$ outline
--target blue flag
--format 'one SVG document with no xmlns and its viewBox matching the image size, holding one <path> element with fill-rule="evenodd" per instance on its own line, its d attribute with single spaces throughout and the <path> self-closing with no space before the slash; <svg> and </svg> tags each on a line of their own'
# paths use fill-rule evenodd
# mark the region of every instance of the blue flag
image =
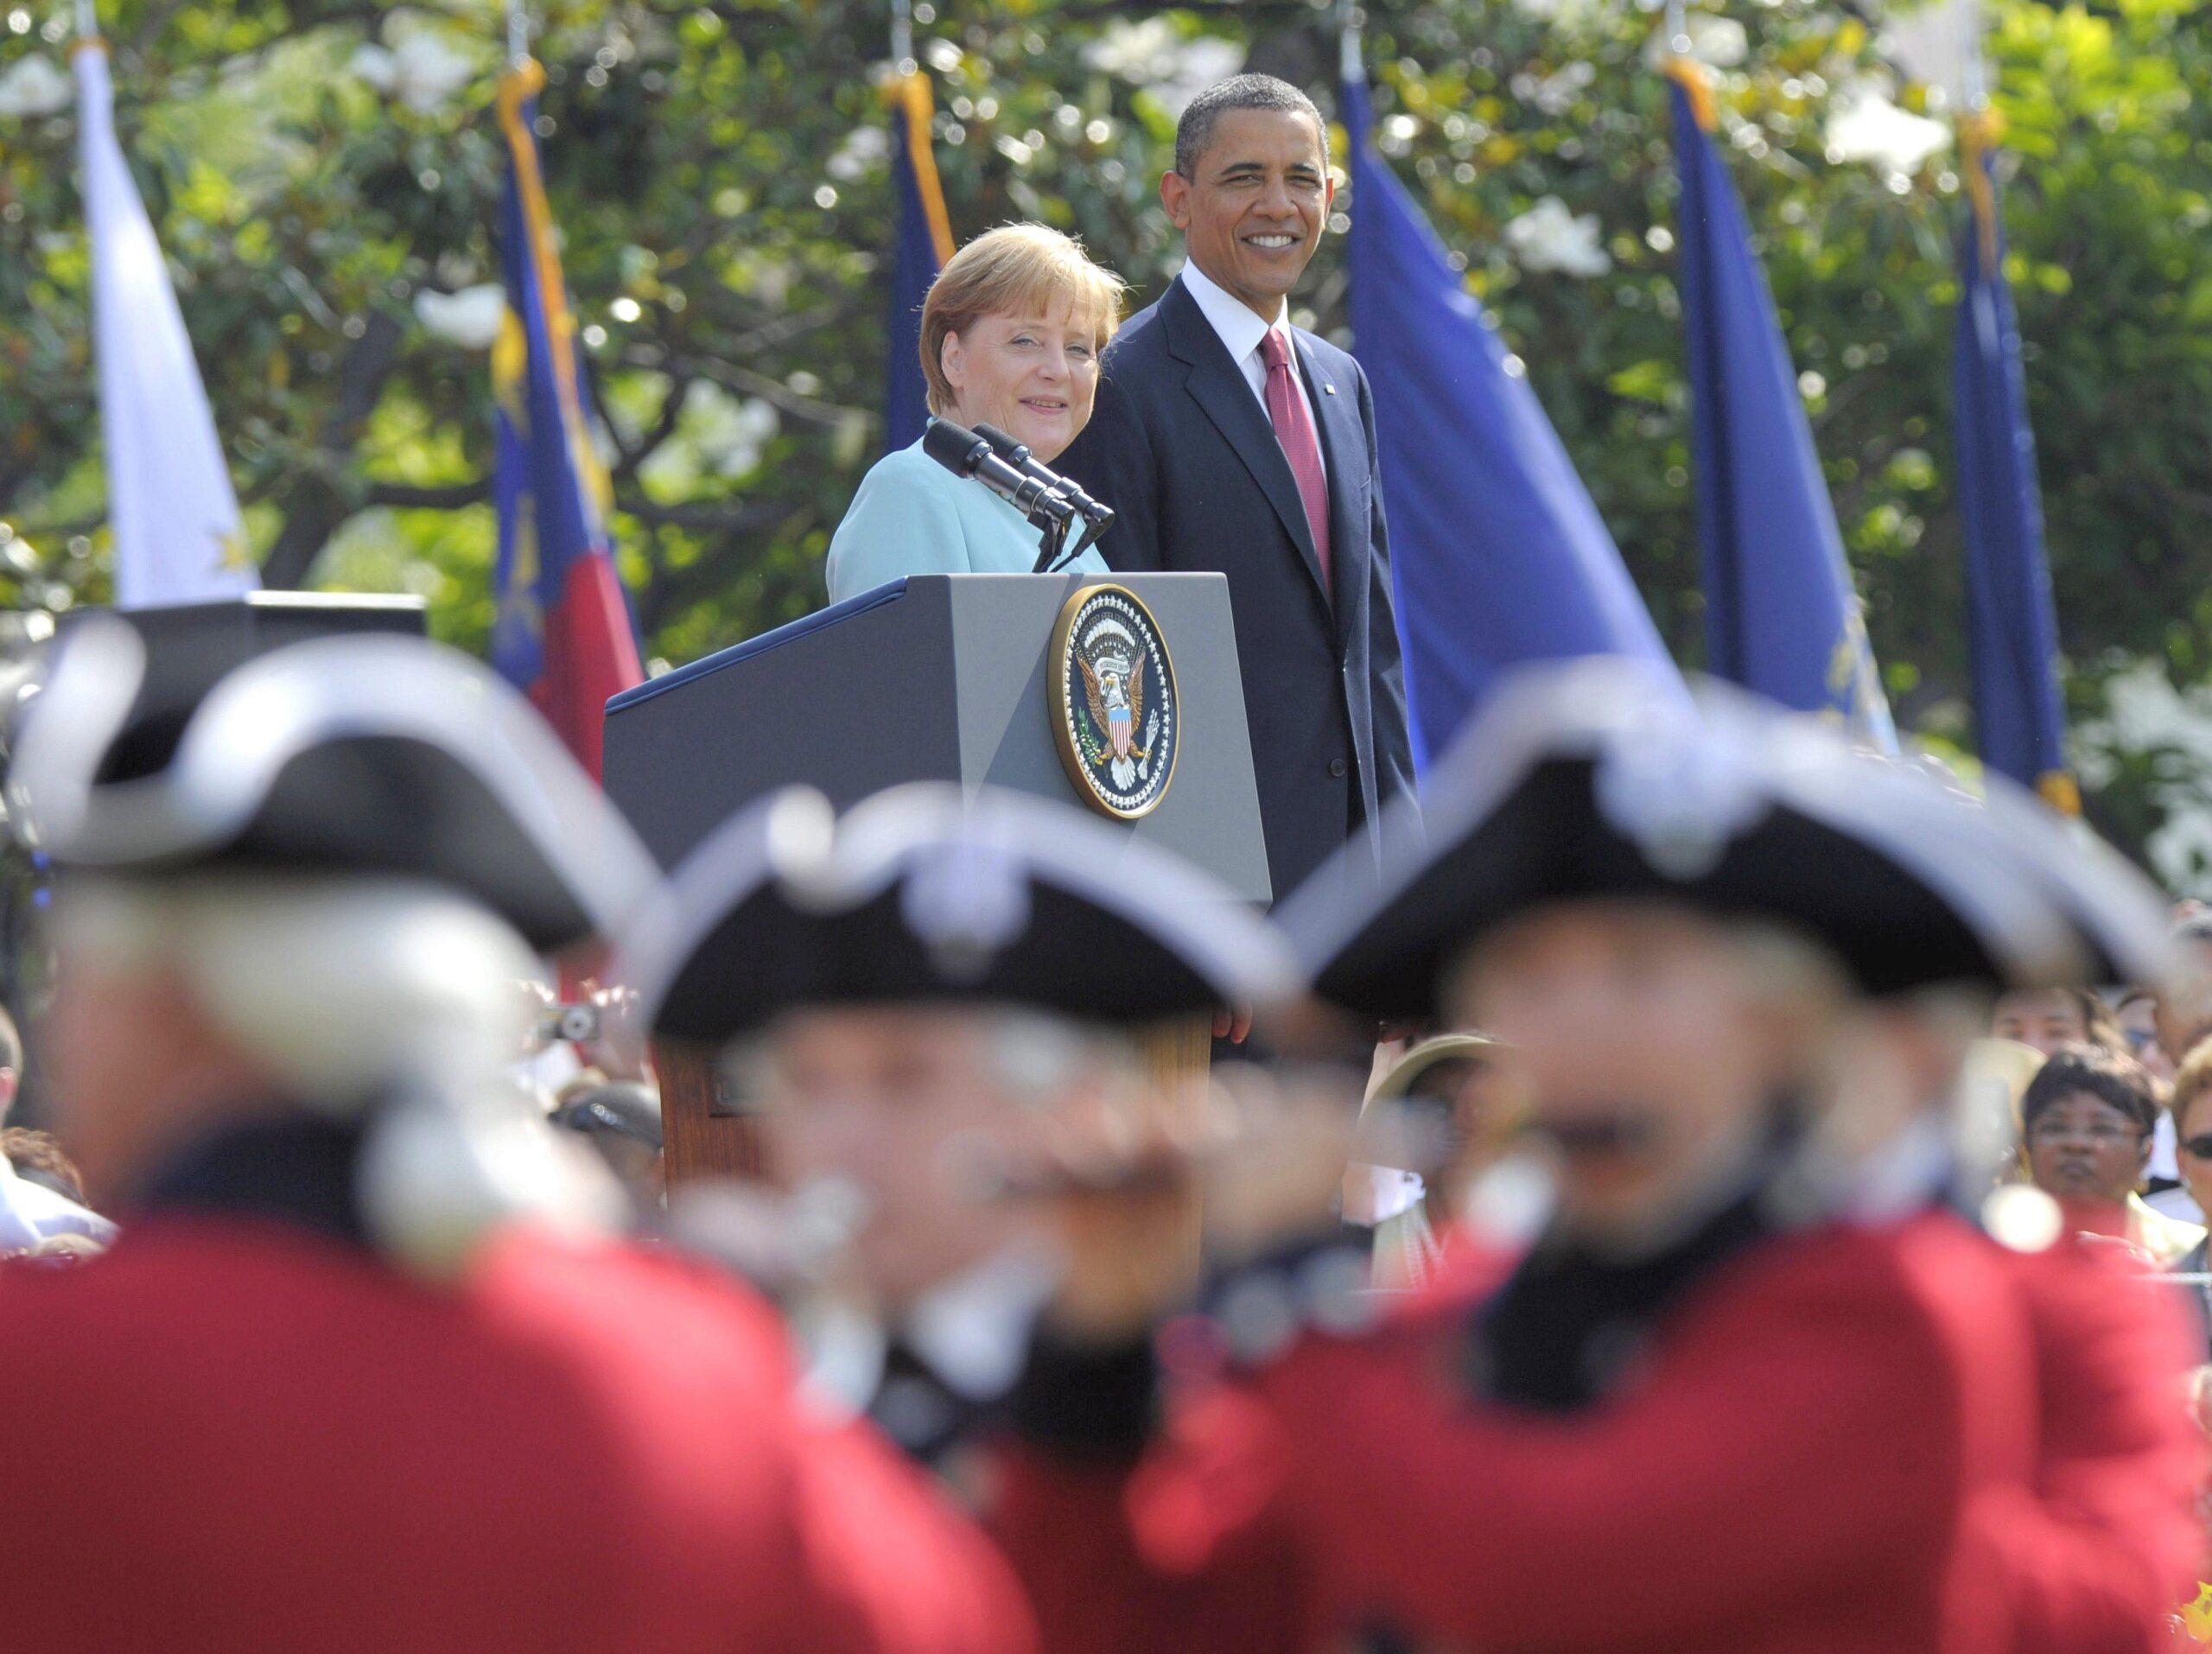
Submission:
<svg viewBox="0 0 2212 1654">
<path fill-rule="evenodd" d="M 899 209 L 887 329 L 888 347 L 886 435 L 887 450 L 906 448 L 920 438 L 927 419 L 926 385 L 919 359 L 921 309 L 931 286 L 953 251 L 949 221 L 934 162 L 931 134 L 932 101 L 928 79 L 918 70 L 894 81 L 889 88 L 892 172 Z"/>
<path fill-rule="evenodd" d="M 2015 316 L 2001 262 L 2004 245 L 1986 122 L 1971 118 L 1961 126 L 1971 208 L 1961 237 L 1961 296 L 1957 320 L 1955 369 L 1957 482 L 1963 525 L 1969 638 L 1980 750 L 1986 765 L 2039 791 L 2062 810 L 2078 814 L 2079 797 L 2064 760 L 2063 715 L 2056 669 L 2056 633 Z"/>
<path fill-rule="evenodd" d="M 1694 404 L 1693 450 L 1704 570 L 1709 670 L 1792 709 L 1837 716 L 1854 737 L 1887 753 L 1897 750 L 1896 734 L 1864 629 L 1846 555 L 1790 360 L 1764 273 L 1751 249 L 1740 205 L 1710 137 L 1711 114 L 1700 68 L 1676 59 L 1672 92 L 1681 194 L 1681 277 Z"/>
<path fill-rule="evenodd" d="M 1354 199 L 1349 256 L 1353 348 L 1370 380 L 1388 506 L 1391 557 L 1415 766 L 1424 771 L 1504 669 L 1529 661 L 1612 652 L 1669 662 L 1668 653 L 1608 532 L 1524 375 L 1509 357 L 1420 208 L 1369 141 L 1373 118 L 1364 85 L 1345 84 L 1340 106 L 1351 147 Z"/>
<path fill-rule="evenodd" d="M 543 70 L 525 59 L 502 76 L 497 110 L 510 168 L 500 236 L 507 304 L 492 360 L 495 407 L 495 493 L 499 525 L 492 658 L 496 670 L 526 692 L 594 779 L 600 775 L 603 707 L 609 697 L 643 681 L 632 620 L 613 559 L 607 525 L 613 501 L 608 480 L 590 439 L 588 403 L 575 321 L 559 262 L 532 125 Z"/>
</svg>

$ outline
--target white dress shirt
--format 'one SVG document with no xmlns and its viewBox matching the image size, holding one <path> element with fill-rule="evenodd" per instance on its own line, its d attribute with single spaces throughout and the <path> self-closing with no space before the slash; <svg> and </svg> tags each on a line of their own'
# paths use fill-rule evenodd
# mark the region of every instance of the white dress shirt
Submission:
<svg viewBox="0 0 2212 1654">
<path fill-rule="evenodd" d="M 1266 367 L 1260 346 L 1270 325 L 1205 275 L 1193 261 L 1186 261 L 1179 278 L 1199 307 L 1266 412 Z M 1317 417 L 1305 380 L 1295 339 L 1289 325 L 1287 301 L 1274 324 L 1283 332 L 1293 366 L 1292 380 L 1315 432 L 1317 451 L 1322 448 Z M 1320 458 L 1325 481 L 1328 474 L 1325 452 Z"/>
</svg>

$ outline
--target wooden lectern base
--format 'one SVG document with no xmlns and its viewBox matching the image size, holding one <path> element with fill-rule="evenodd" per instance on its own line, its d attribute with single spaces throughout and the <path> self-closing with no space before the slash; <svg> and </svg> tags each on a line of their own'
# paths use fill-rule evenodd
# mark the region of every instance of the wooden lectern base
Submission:
<svg viewBox="0 0 2212 1654">
<path fill-rule="evenodd" d="M 689 1041 L 655 1040 L 652 1058 L 658 1078 L 662 1103 L 664 1170 L 670 1186 L 696 1180 L 755 1180 L 762 1174 L 763 1152 L 757 1120 L 725 1110 L 718 1095 L 714 1053 Z"/>
</svg>

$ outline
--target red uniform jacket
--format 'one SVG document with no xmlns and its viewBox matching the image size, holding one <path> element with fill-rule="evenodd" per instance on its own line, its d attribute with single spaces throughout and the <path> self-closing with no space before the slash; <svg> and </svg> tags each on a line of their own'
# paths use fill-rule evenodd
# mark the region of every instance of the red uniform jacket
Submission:
<svg viewBox="0 0 2212 1654">
<path fill-rule="evenodd" d="M 1177 1592 L 1198 1590 L 1216 1623 L 1236 1626 L 1244 1601 L 1255 1634 L 1213 1648 L 1301 1651 L 1370 1625 L 1413 1643 L 1497 1650 L 1907 1651 L 2141 1650 L 2186 1584 L 2187 1492 L 2193 1460 L 2157 1299 L 2137 1285 L 2083 1280 L 2075 1260 L 2005 1255 L 1950 1219 L 1931 1217 L 1890 1231 L 1839 1228 L 1777 1239 L 1720 1266 L 1657 1324 L 1641 1376 L 1586 1411 L 1544 1415 L 1475 1400 L 1459 1376 L 1469 1294 L 1432 1301 L 1363 1342 L 1312 1338 L 1251 1382 L 1214 1387 L 1176 1409 L 1167 1437 L 1110 1497 L 1095 1471 L 1086 1506 L 1073 1467 L 1029 1457 L 1012 1467 L 1002 1523 L 1054 1654 L 1143 1646 L 1132 1631 Z M 1142 1605 L 1109 1624 L 1092 1606 L 1101 1600 Z M 1119 1519 L 1127 1549 L 1100 1537 Z"/>
<path fill-rule="evenodd" d="M 518 1231 L 493 1243 L 459 1288 L 441 1291 L 399 1276 L 360 1247 L 264 1218 L 175 1214 L 151 1218 L 99 1261 L 75 1272 L 0 1269 L 0 1417 L 9 1421 L 4 1645 L 99 1654 L 582 1654 L 843 1649 L 988 1654 L 1031 1647 L 1027 1615 L 1002 1562 L 909 1467 L 865 1432 L 815 1419 L 795 1396 L 780 1327 L 766 1306 L 719 1278 L 671 1261 Z"/>
</svg>

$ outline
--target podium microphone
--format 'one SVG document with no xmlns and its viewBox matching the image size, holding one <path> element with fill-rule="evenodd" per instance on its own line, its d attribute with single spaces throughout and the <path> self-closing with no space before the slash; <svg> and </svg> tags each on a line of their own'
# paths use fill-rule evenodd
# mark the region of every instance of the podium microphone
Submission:
<svg viewBox="0 0 2212 1654">
<path fill-rule="evenodd" d="M 1068 556 L 1077 556 L 1094 544 L 1112 523 L 1116 514 L 1112 509 L 1096 499 L 1072 480 L 1055 473 L 1033 456 L 1028 448 L 1001 429 L 985 423 L 974 427 L 975 435 L 987 442 L 1000 458 L 1033 480 L 1045 484 L 1067 498 L 1085 520 L 1085 532 Z"/>
<path fill-rule="evenodd" d="M 924 436 L 924 453 L 956 474 L 972 478 L 1008 500 L 1041 529 L 1063 531 L 1077 508 L 1052 483 L 1025 474 L 997 455 L 991 442 L 976 432 L 941 417 L 929 424 Z"/>
</svg>

